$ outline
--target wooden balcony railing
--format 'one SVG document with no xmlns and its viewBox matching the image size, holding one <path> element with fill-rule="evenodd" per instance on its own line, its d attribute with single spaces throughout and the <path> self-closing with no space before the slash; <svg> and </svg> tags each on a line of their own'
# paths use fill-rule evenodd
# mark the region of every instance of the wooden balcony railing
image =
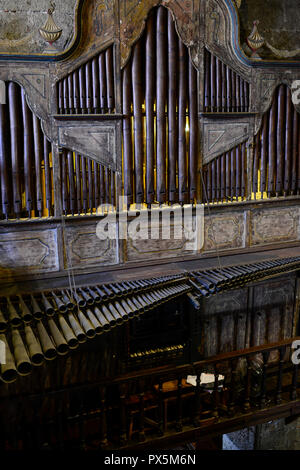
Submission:
<svg viewBox="0 0 300 470">
<path fill-rule="evenodd" d="M 291 362 L 292 342 L 300 338 L 293 338 L 276 343 L 224 354 L 197 362 L 176 367 L 163 367 L 124 375 L 114 378 L 58 390 L 46 390 L 39 394 L 10 397 L 1 401 L 0 447 L 7 449 L 43 448 L 47 445 L 51 448 L 122 448 L 145 447 L 149 443 L 153 447 L 169 442 L 195 438 L 206 429 L 210 432 L 230 432 L 246 422 L 261 422 L 298 412 L 298 365 Z M 203 384 L 201 373 L 212 374 L 211 383 Z"/>
</svg>

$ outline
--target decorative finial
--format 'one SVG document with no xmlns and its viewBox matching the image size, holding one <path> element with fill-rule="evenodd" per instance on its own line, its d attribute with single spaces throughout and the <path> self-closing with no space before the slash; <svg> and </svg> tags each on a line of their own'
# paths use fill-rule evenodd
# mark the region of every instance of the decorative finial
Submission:
<svg viewBox="0 0 300 470">
<path fill-rule="evenodd" d="M 52 16 L 53 12 L 54 13 L 56 6 L 54 2 L 50 2 L 50 8 L 48 10 L 48 15 Z"/>
<path fill-rule="evenodd" d="M 59 39 L 62 33 L 62 29 L 58 27 L 54 21 L 52 16 L 54 12 L 56 7 L 55 3 L 51 1 L 50 3 L 50 7 L 48 10 L 48 18 L 45 24 L 44 24 L 43 28 L 39 29 L 40 34 L 44 40 L 45 40 L 52 46 L 53 43 Z"/>
<path fill-rule="evenodd" d="M 258 31 L 258 27 L 259 21 L 257 20 L 253 22 L 253 28 L 250 34 L 247 39 L 247 43 L 250 48 L 252 51 L 254 53 L 264 45 L 265 41 L 265 40 L 260 34 Z"/>
</svg>

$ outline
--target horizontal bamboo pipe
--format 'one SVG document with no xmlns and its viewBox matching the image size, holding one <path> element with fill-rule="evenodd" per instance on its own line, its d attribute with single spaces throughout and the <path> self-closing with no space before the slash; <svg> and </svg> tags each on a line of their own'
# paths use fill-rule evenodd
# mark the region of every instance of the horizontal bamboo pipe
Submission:
<svg viewBox="0 0 300 470">
<path fill-rule="evenodd" d="M 77 313 L 77 317 L 80 324 L 85 333 L 88 338 L 92 338 L 95 337 L 96 334 L 95 329 L 92 325 L 90 321 L 86 318 L 82 311 L 79 310 Z"/>
<path fill-rule="evenodd" d="M 8 314 L 9 320 L 12 325 L 12 326 L 17 327 L 21 326 L 22 322 L 20 317 L 16 310 L 16 309 L 8 297 L 7 300 L 7 304 Z"/>
<path fill-rule="evenodd" d="M 58 316 L 58 320 L 62 333 L 65 338 L 70 349 L 75 349 L 79 346 L 79 342 L 76 336 L 71 328 L 68 324 L 63 315 L 59 314 Z"/>
<path fill-rule="evenodd" d="M 13 355 L 12 354 L 10 349 L 5 335 L 0 335 L 0 341 L 2 341 L 5 345 L 5 364 L 0 364 L 0 370 L 1 372 L 0 377 L 4 383 L 11 383 L 15 381 L 17 377 L 17 371 Z"/>
<path fill-rule="evenodd" d="M 110 329 L 110 325 L 108 320 L 107 319 L 98 307 L 95 307 L 94 309 L 94 313 L 98 320 L 100 324 L 104 331 L 109 331 Z"/>
<path fill-rule="evenodd" d="M 40 320 L 43 316 L 43 314 L 35 298 L 31 295 L 31 303 L 33 316 L 35 320 Z"/>
<path fill-rule="evenodd" d="M 1 310 L 0 308 L 0 333 L 2 333 L 6 331 L 7 329 L 7 322 L 2 311 Z"/>
<path fill-rule="evenodd" d="M 42 294 L 42 301 L 45 311 L 48 316 L 53 316 L 55 314 L 55 310 L 53 306 L 48 299 L 47 299 L 43 293 Z"/>
<path fill-rule="evenodd" d="M 69 350 L 68 345 L 64 337 L 58 328 L 54 320 L 52 319 L 48 319 L 48 323 L 51 334 L 51 335 L 56 346 L 56 351 L 57 351 L 59 355 L 63 355 L 67 354 L 68 350 Z"/>
<path fill-rule="evenodd" d="M 24 329 L 26 343 L 30 358 L 32 364 L 36 366 L 40 366 L 44 361 L 44 357 L 40 344 L 37 339 L 33 332 L 31 327 L 27 324 Z"/>
<path fill-rule="evenodd" d="M 43 321 L 38 321 L 36 327 L 37 325 L 37 329 L 41 346 L 44 354 L 44 357 L 48 360 L 52 360 L 56 358 L 57 354 L 55 347 L 46 330 L 42 322 Z"/>
<path fill-rule="evenodd" d="M 16 367 L 19 374 L 20 375 L 25 376 L 30 374 L 32 370 L 32 365 L 25 347 L 21 337 L 20 332 L 16 329 L 12 331 L 12 342 L 14 351 L 14 355 L 16 363 Z"/>
<path fill-rule="evenodd" d="M 96 334 L 99 335 L 104 332 L 103 331 L 101 325 L 98 320 L 97 318 L 91 310 L 92 309 L 87 309 L 86 312 L 86 314 L 90 322 L 95 330 Z"/>
<path fill-rule="evenodd" d="M 19 296 L 19 303 L 21 312 L 21 316 L 23 320 L 25 323 L 29 323 L 32 321 L 33 317 L 32 313 L 31 312 L 21 296 Z"/>
<path fill-rule="evenodd" d="M 71 313 L 68 313 L 68 320 L 73 331 L 79 343 L 84 343 L 86 340 L 86 335 L 84 331 L 75 317 L 73 313 L 69 312 Z"/>
</svg>

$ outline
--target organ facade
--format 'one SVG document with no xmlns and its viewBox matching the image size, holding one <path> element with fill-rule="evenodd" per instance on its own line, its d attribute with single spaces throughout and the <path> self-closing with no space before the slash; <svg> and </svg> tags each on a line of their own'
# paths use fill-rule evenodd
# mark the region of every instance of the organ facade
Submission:
<svg viewBox="0 0 300 470">
<path fill-rule="evenodd" d="M 254 425 L 299 412 L 297 366 L 291 362 L 292 344 L 299 334 L 300 144 L 298 85 L 300 78 L 299 58 L 290 25 L 284 47 L 273 32 L 280 26 L 280 14 L 271 26 L 264 18 L 269 7 L 263 6 L 252 30 L 247 31 L 251 8 L 258 14 L 257 0 L 129 1 L 77 0 L 40 12 L 32 21 L 23 16 L 23 29 L 31 27 L 33 34 L 0 42 L 0 78 L 4 91 L 0 106 L 0 341 L 5 345 L 6 361 L 1 365 L 0 400 L 1 416 L 0 445 L 3 449 L 54 448 L 139 449 L 197 442 L 199 449 L 204 436 L 218 436 L 247 426 L 246 413 L 251 413 Z M 149 238 L 148 227 L 139 226 L 140 236 L 120 236 L 123 212 L 136 225 L 142 213 L 158 236 Z M 202 244 L 190 247 L 182 218 L 187 207 L 191 208 L 193 230 L 201 233 Z M 115 237 L 98 237 L 97 224 L 113 214 Z M 162 219 L 153 217 L 156 210 L 180 213 L 180 218 L 170 215 L 170 233 L 164 237 Z M 201 224 L 197 219 L 197 205 L 204 209 Z M 0 9 L 0 16 L 8 27 L 10 19 Z M 208 385 L 203 382 L 205 374 L 212 377 Z M 19 414 L 20 399 L 27 406 Z M 42 27 L 46 32 L 33 36 Z M 183 229 L 184 237 L 174 236 Z"/>
</svg>

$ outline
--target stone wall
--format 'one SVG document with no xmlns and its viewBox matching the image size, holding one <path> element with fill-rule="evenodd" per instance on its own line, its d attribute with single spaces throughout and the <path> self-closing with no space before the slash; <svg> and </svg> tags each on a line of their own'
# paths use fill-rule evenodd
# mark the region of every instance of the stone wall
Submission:
<svg viewBox="0 0 300 470">
<path fill-rule="evenodd" d="M 271 45 L 277 49 L 289 50 L 300 49 L 299 35 L 300 31 L 300 12 L 298 0 L 288 0 L 290 1 L 274 0 L 265 1 L 257 0 L 241 0 L 241 5 L 239 10 L 240 26 L 240 39 L 243 44 L 252 30 L 254 20 L 259 20 L 258 28 L 260 33 Z M 260 56 L 264 59 L 278 59 L 268 48 L 264 47 L 258 51 Z M 292 59 L 299 58 L 300 53 Z"/>
<path fill-rule="evenodd" d="M 253 427 L 243 429 L 223 436 L 223 450 L 300 450 L 300 419 L 298 418 L 288 424 L 285 419 L 276 420 Z"/>
<path fill-rule="evenodd" d="M 43 53 L 48 45 L 39 34 L 39 28 L 43 27 L 47 19 L 47 11 L 50 6 L 50 0 L 28 0 L 24 1 L 14 0 L 2 0 L 0 4 L 0 53 L 7 53 L 12 54 L 16 53 L 31 54 Z M 60 38 L 55 44 L 57 51 L 61 52 L 68 48 L 72 40 L 75 26 L 75 7 L 79 0 L 65 0 L 63 1 L 56 1 L 56 6 L 53 18 L 57 25 L 63 30 Z"/>
</svg>

